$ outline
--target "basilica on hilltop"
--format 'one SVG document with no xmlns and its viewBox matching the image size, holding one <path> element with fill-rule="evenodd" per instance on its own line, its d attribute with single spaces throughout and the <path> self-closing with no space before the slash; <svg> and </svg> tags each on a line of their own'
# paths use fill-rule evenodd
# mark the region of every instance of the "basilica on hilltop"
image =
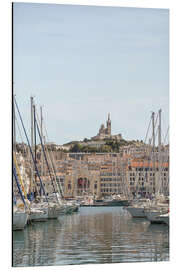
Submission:
<svg viewBox="0 0 180 270">
<path fill-rule="evenodd" d="M 101 124 L 99 131 L 97 135 L 91 138 L 92 140 L 96 140 L 111 139 L 115 139 L 120 140 L 122 139 L 122 135 L 121 134 L 113 135 L 111 133 L 111 127 L 110 113 L 108 114 L 108 118 L 106 122 L 106 128 L 104 124 Z"/>
</svg>

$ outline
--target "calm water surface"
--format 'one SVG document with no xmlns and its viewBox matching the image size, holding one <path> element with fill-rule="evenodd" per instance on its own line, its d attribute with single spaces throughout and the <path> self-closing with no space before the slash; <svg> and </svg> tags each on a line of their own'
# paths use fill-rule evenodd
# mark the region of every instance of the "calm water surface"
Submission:
<svg viewBox="0 0 180 270">
<path fill-rule="evenodd" d="M 169 230 L 167 225 L 150 225 L 146 219 L 135 219 L 130 216 L 128 212 L 121 207 L 81 207 L 78 213 L 61 217 L 57 220 L 51 220 L 44 222 L 40 222 L 29 225 L 22 231 L 17 231 L 13 232 L 13 266 L 32 266 L 55 265 L 86 264 L 91 263 L 106 263 L 129 262 L 162 261 L 169 261 Z"/>
</svg>

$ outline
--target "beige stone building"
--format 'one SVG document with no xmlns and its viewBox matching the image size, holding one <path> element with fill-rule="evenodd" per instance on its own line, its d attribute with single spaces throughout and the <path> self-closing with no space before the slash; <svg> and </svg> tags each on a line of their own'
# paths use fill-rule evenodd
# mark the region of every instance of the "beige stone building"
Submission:
<svg viewBox="0 0 180 270">
<path fill-rule="evenodd" d="M 122 194 L 127 196 L 135 192 L 150 193 L 159 190 L 163 190 L 167 195 L 169 192 L 169 164 L 167 161 L 163 163 L 160 171 L 158 162 L 153 165 L 151 161 L 140 159 L 134 159 L 133 155 L 127 154 L 121 155 L 121 153 L 67 153 L 63 159 L 56 160 L 56 171 L 57 183 L 60 187 L 65 197 L 72 197 L 88 195 L 94 195 L 99 198 L 115 194 Z M 53 189 L 50 177 L 48 176 L 48 172 L 46 172 L 46 176 L 42 178 L 44 186 L 47 193 L 52 193 Z"/>
<path fill-rule="evenodd" d="M 149 194 L 157 192 L 162 192 L 166 194 L 167 196 L 169 193 L 169 164 L 168 162 L 164 162 L 160 165 L 157 161 L 153 164 L 151 161 L 143 160 L 132 160 L 129 164 L 126 169 L 126 174 L 127 180 L 129 184 L 130 190 L 132 193 L 136 192 L 134 193 L 140 192 L 145 194 L 149 193 Z"/>
<path fill-rule="evenodd" d="M 122 159 L 119 154 L 87 154 L 83 160 L 70 160 L 65 162 L 59 166 L 61 173 L 64 173 L 63 184 L 62 186 L 65 197 L 71 197 L 87 195 L 94 195 L 98 197 L 108 196 L 114 194 L 123 194 L 127 193 L 127 188 L 125 176 L 125 165 Z"/>
</svg>

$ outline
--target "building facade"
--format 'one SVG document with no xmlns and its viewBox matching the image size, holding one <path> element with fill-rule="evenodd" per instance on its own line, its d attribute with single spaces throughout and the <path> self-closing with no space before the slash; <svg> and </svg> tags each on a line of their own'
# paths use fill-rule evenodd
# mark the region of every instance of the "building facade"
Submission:
<svg viewBox="0 0 180 270">
<path fill-rule="evenodd" d="M 126 169 L 126 177 L 129 184 L 130 189 L 131 193 L 135 194 L 140 193 L 145 195 L 155 193 L 164 193 L 165 195 L 169 195 L 169 163 L 164 161 L 161 165 L 157 162 L 153 163 L 150 161 L 140 160 L 138 161 L 131 161 L 128 165 Z"/>
</svg>

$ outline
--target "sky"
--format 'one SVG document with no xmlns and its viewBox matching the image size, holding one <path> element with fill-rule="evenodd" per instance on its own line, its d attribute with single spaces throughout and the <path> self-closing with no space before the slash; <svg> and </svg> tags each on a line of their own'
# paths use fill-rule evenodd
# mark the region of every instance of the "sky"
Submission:
<svg viewBox="0 0 180 270">
<path fill-rule="evenodd" d="M 162 126 L 164 135 L 169 125 L 169 9 L 129 8 L 49 4 L 14 3 L 13 10 L 13 69 L 14 91 L 26 127 L 29 133 L 30 127 L 30 95 L 34 96 L 38 112 L 43 105 L 43 116 L 48 134 L 49 141 L 61 144 L 94 136 L 98 133 L 99 128 L 102 123 L 106 123 L 108 113 L 110 113 L 112 124 L 112 135 L 121 133 L 123 138 L 127 140 L 144 140 L 146 134 L 152 111 L 157 112 L 162 108 Z"/>
</svg>

